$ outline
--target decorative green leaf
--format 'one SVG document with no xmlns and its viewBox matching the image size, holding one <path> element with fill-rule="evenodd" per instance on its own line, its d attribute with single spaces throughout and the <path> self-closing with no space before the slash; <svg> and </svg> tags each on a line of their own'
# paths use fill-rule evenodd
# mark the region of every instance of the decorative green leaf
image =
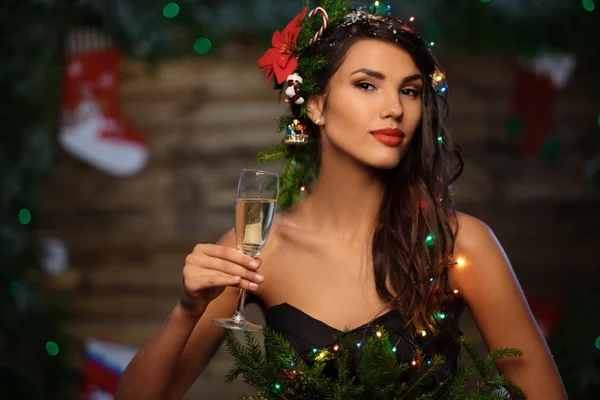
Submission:
<svg viewBox="0 0 600 400">
<path fill-rule="evenodd" d="M 464 336 L 459 337 L 459 341 L 463 346 L 470 357 L 479 374 L 484 378 L 488 377 L 489 372 L 486 367 L 486 364 L 470 341 Z"/>
<path fill-rule="evenodd" d="M 446 397 L 449 399 L 460 399 L 464 392 L 466 388 L 467 383 L 472 373 L 472 369 L 471 365 L 464 365 L 459 367 L 457 372 L 451 378 L 447 389 L 447 393 Z"/>
<path fill-rule="evenodd" d="M 511 348 L 503 348 L 501 349 L 492 349 L 484 361 L 484 371 L 486 372 L 486 376 L 495 367 L 495 363 L 499 360 L 503 358 L 510 357 L 521 357 L 522 353 L 520 350 Z"/>
<path fill-rule="evenodd" d="M 270 147 L 272 148 L 264 152 L 258 152 L 258 161 L 262 163 L 268 163 L 285 159 L 289 157 L 289 152 L 285 145 L 281 144 Z"/>
</svg>

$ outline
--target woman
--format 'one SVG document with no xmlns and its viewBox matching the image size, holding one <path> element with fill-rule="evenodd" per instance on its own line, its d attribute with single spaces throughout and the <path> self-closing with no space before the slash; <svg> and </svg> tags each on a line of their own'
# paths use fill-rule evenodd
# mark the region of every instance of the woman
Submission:
<svg viewBox="0 0 600 400">
<path fill-rule="evenodd" d="M 236 306 L 239 288 L 247 289 L 265 311 L 268 325 L 281 331 L 300 353 L 309 347 L 323 345 L 346 327 L 358 331 L 378 323 L 406 338 L 418 340 L 446 357 L 448 371 L 456 367 L 458 319 L 464 305 L 468 306 L 489 348 L 513 347 L 523 350 L 522 358 L 501 360 L 497 369 L 520 386 L 530 399 L 566 399 L 566 395 L 548 349 L 534 321 L 507 258 L 491 230 L 482 221 L 454 210 L 450 187 L 462 170 L 461 154 L 443 128 L 443 102 L 439 94 L 444 91 L 436 62 L 424 42 L 407 26 L 390 17 L 363 11 L 336 9 L 330 15 L 344 11 L 344 16 L 318 32 L 304 48 L 295 40 L 304 33 L 304 10 L 273 42 L 277 51 L 268 51 L 259 64 L 271 78 L 274 74 L 280 87 L 289 80 L 295 90 L 289 93 L 292 116 L 300 121 L 304 131 L 318 143 L 318 181 L 306 199 L 277 216 L 267 244 L 259 259 L 254 260 L 237 251 L 234 231 L 225 234 L 217 244 L 199 244 L 185 259 L 182 296 L 165 323 L 130 363 L 121 380 L 117 399 L 180 399 L 207 364 L 223 339 L 223 330 L 212 323 L 214 318 L 231 316 Z M 326 65 L 310 68 L 305 60 L 327 59 Z M 438 322 L 429 317 L 437 312 L 449 316 Z M 410 349 L 405 347 L 398 357 L 410 357 Z M 298 66 L 290 48 L 298 49 Z M 304 75 L 304 83 L 297 86 L 298 76 Z M 276 56 L 273 64 L 268 62 L 269 54 Z M 293 154 L 303 155 L 301 145 Z"/>
</svg>

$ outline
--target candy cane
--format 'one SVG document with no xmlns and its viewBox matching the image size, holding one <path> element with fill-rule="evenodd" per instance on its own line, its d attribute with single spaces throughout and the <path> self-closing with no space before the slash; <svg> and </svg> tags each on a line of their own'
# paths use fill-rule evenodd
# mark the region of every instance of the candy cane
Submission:
<svg viewBox="0 0 600 400">
<path fill-rule="evenodd" d="M 310 11 L 309 16 L 311 18 L 319 12 L 322 16 L 323 20 L 323 24 L 322 25 L 314 36 L 311 40 L 310 43 L 314 42 L 322 35 L 328 24 L 328 18 L 329 20 L 327 13 L 323 8 L 319 6 Z"/>
</svg>

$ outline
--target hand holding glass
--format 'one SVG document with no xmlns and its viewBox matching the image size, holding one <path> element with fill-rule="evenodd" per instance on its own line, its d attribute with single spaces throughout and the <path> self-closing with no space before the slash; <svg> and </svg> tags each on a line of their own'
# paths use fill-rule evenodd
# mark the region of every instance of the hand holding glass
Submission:
<svg viewBox="0 0 600 400">
<path fill-rule="evenodd" d="M 276 211 L 279 191 L 279 175 L 264 171 L 244 169 L 241 173 L 238 184 L 235 214 L 235 231 L 238 250 L 253 258 L 260 254 L 265 245 L 268 238 Z M 244 312 L 246 290 L 240 289 L 237 310 L 231 318 L 219 318 L 213 320 L 215 324 L 228 329 L 247 331 L 256 331 L 263 328 L 246 320 Z"/>
</svg>

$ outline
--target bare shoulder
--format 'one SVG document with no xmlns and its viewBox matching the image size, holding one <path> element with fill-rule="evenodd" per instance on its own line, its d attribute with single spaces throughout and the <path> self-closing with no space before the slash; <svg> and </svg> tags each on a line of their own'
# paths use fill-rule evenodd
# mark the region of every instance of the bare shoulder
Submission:
<svg viewBox="0 0 600 400">
<path fill-rule="evenodd" d="M 504 359 L 497 362 L 498 369 L 522 388 L 530 399 L 566 399 L 564 388 L 549 351 L 530 311 L 519 282 L 501 245 L 491 228 L 483 221 L 463 213 L 457 213 L 458 228 L 455 243 L 455 258 L 461 257 L 465 261 L 451 267 L 448 274 L 450 284 L 466 302 L 488 348 L 503 348 L 510 347 L 520 349 L 523 353 L 523 357 L 516 359 Z"/>
<path fill-rule="evenodd" d="M 481 250 L 483 246 L 488 246 L 497 244 L 497 240 L 491 228 L 482 220 L 468 214 L 461 212 L 457 212 L 457 231 L 455 243 L 456 250 L 463 252 L 467 251 L 471 252 Z"/>
<path fill-rule="evenodd" d="M 457 228 L 454 253 L 456 258 L 461 258 L 464 262 L 449 271 L 450 283 L 458 289 L 461 296 L 466 298 L 479 295 L 479 288 L 485 287 L 494 276 L 502 275 L 506 278 L 514 279 L 512 269 L 501 245 L 490 226 L 482 220 L 465 213 L 457 212 Z"/>
</svg>

